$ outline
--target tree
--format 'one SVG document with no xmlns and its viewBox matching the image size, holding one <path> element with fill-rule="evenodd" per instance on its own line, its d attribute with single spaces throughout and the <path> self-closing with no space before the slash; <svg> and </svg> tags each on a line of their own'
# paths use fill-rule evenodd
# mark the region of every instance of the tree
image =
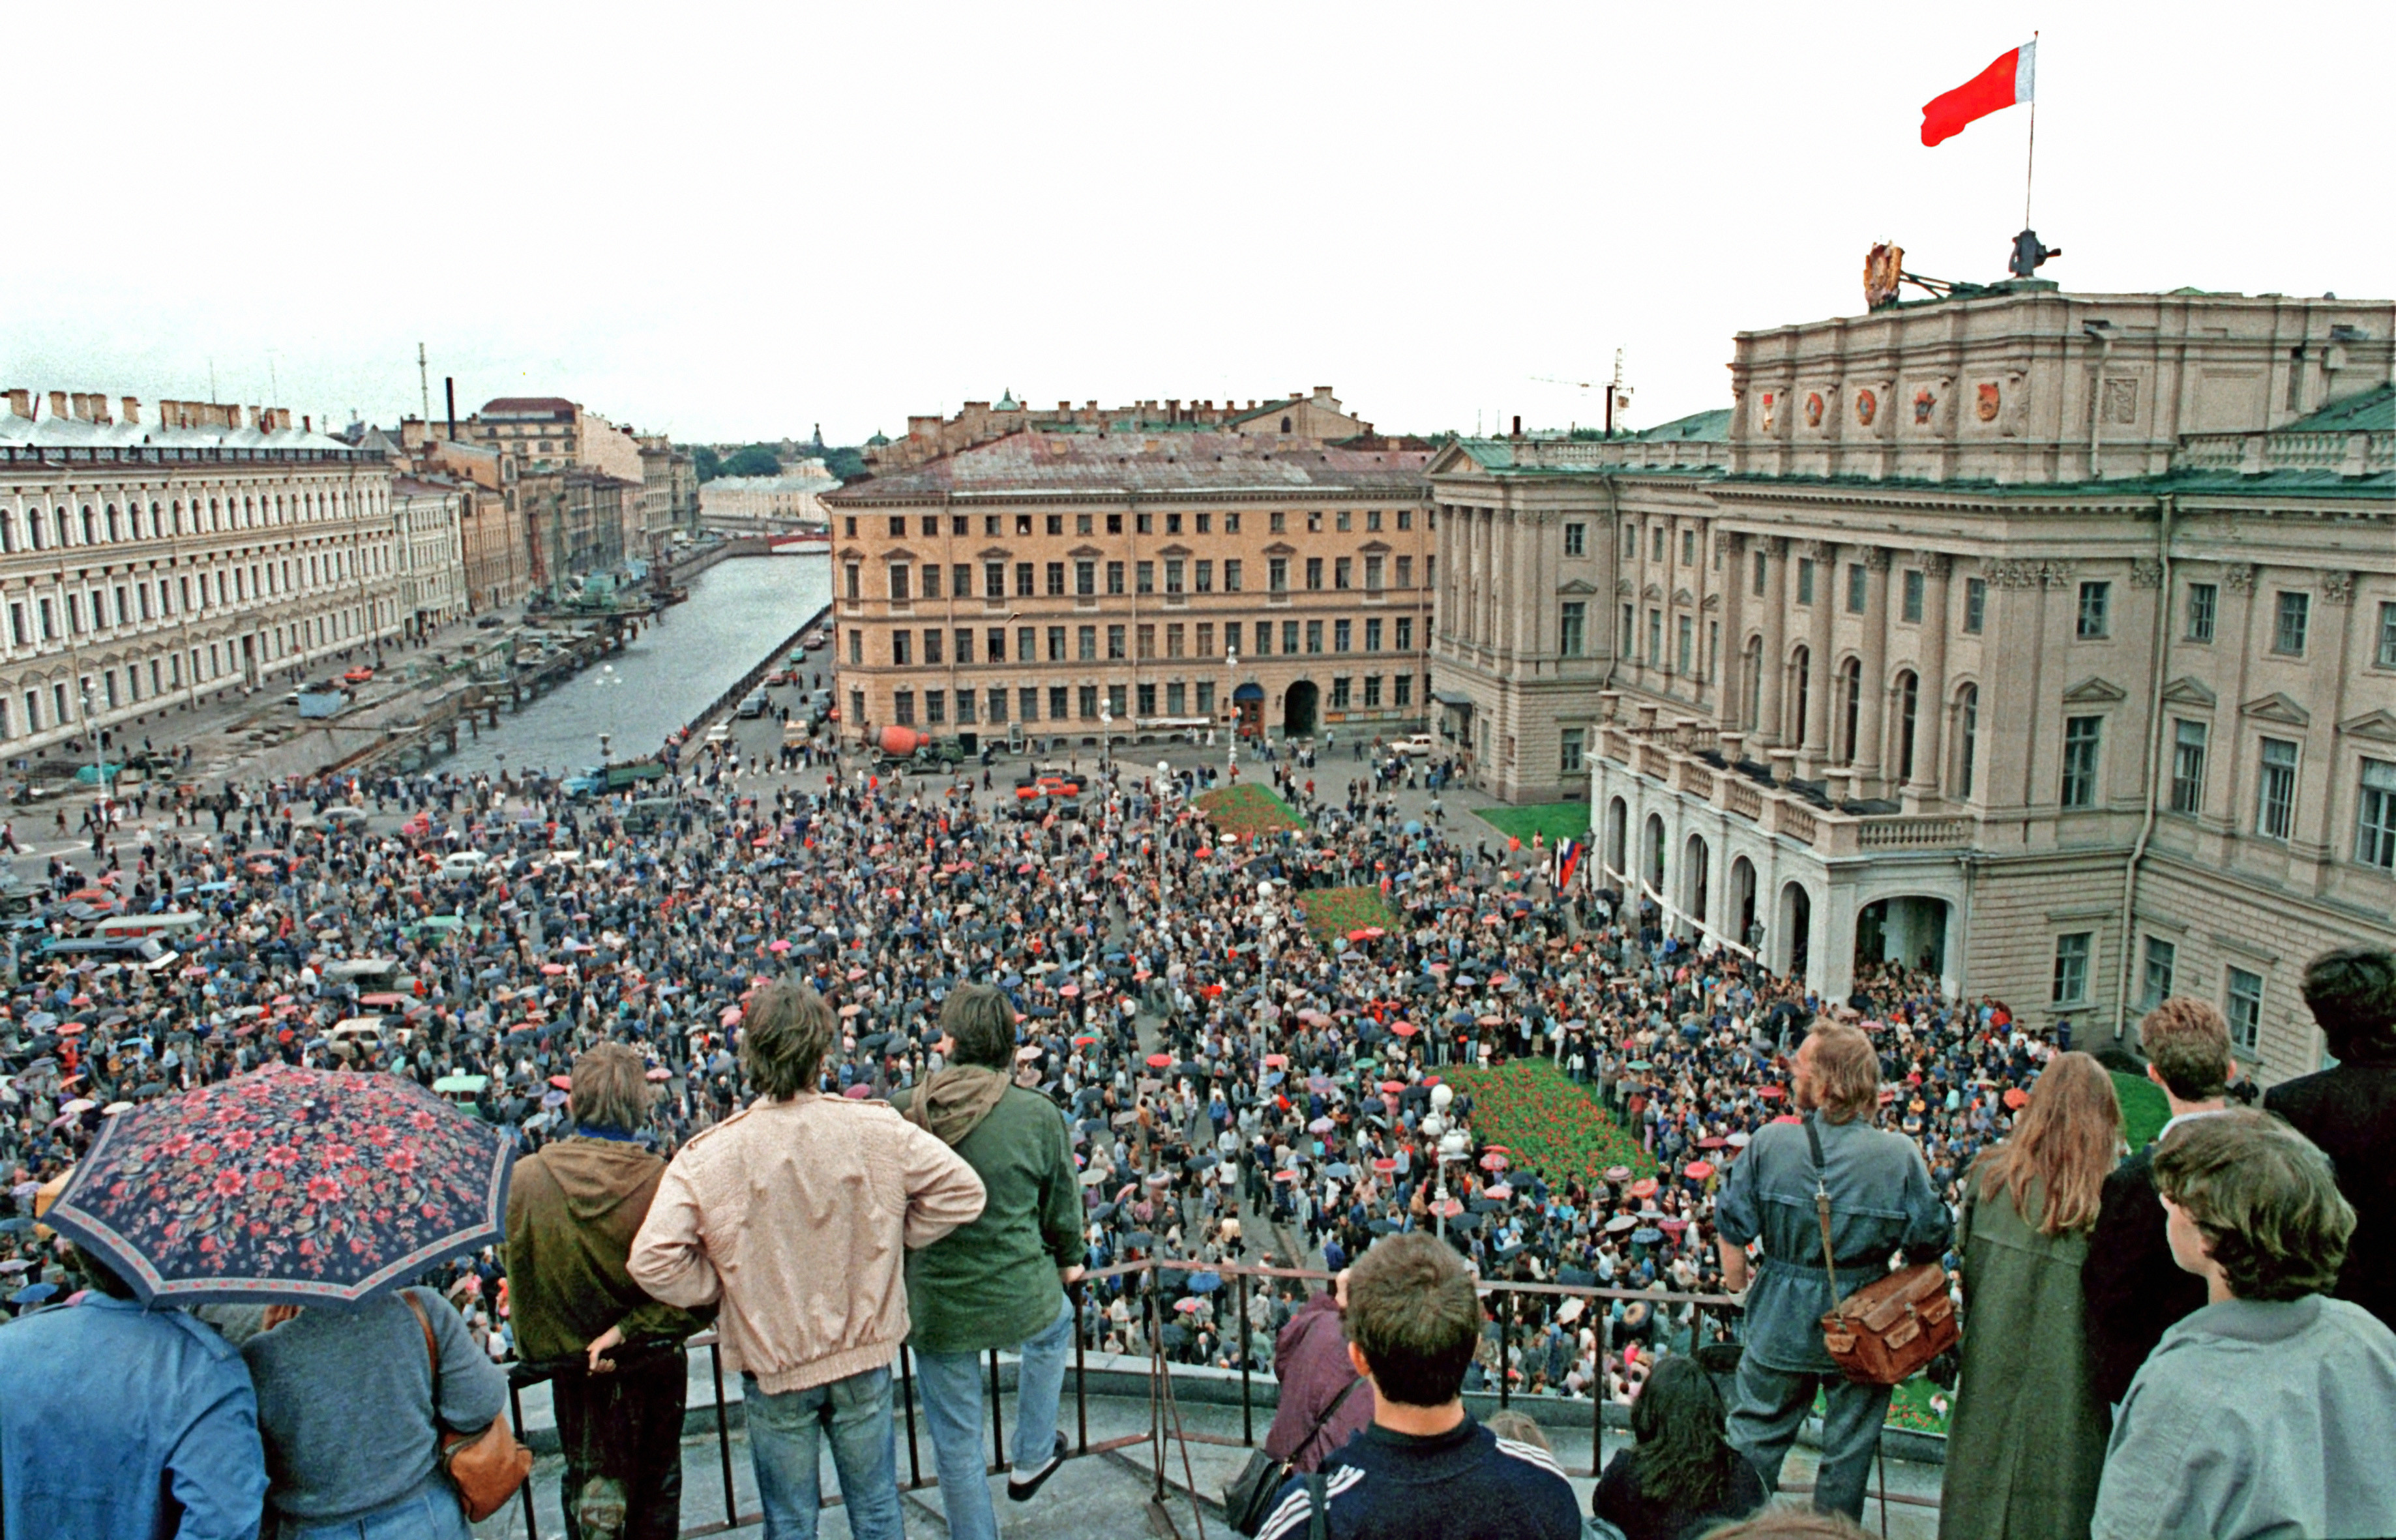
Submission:
<svg viewBox="0 0 2396 1540">
<path fill-rule="evenodd" d="M 866 465 L 861 450 L 853 446 L 841 446 L 825 449 L 822 457 L 831 474 L 845 482 L 855 479 L 866 473 Z"/>
<path fill-rule="evenodd" d="M 724 473 L 722 458 L 712 447 L 702 445 L 693 449 L 693 458 L 698 481 L 703 484 L 717 478 Z"/>
<path fill-rule="evenodd" d="M 773 476 L 779 474 L 781 468 L 778 458 L 772 450 L 762 445 L 750 445 L 722 460 L 721 473 L 729 476 Z"/>
</svg>

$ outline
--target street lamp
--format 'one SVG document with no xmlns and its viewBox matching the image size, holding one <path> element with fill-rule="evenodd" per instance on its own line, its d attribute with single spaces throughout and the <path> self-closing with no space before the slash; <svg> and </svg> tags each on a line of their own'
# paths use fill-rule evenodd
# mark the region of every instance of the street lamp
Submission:
<svg viewBox="0 0 2396 1540">
<path fill-rule="evenodd" d="M 1444 1082 L 1431 1087 L 1432 1112 L 1422 1121 L 1422 1132 L 1434 1140 L 1437 1171 L 1435 1212 L 1439 1238 L 1444 1241 L 1445 1208 L 1449 1200 L 1446 1169 L 1450 1162 L 1464 1158 L 1467 1140 L 1464 1133 L 1452 1125 L 1447 1115 L 1454 1097 L 1453 1088 Z"/>
<path fill-rule="evenodd" d="M 1227 737 L 1227 783 L 1236 778 L 1236 767 L 1238 761 L 1238 735 L 1240 724 L 1236 695 L 1239 660 L 1235 644 L 1226 648 L 1226 703 L 1230 715 Z"/>
<path fill-rule="evenodd" d="M 95 814 L 100 832 L 104 835 L 107 828 L 108 800 L 108 780 L 96 715 L 96 698 L 92 682 L 87 678 L 82 682 L 81 690 L 84 721 L 87 736 L 91 737 L 95 774 Z"/>
<path fill-rule="evenodd" d="M 1101 774 L 1105 774 L 1109 766 L 1111 737 L 1111 701 L 1101 704 L 1100 716 L 1102 727 L 1101 752 Z"/>
<path fill-rule="evenodd" d="M 1167 897 L 1168 883 L 1165 853 L 1166 828 L 1165 811 L 1170 768 L 1168 762 L 1159 761 L 1156 766 L 1158 777 L 1155 840 L 1160 887 L 1160 921 L 1162 920 Z"/>
</svg>

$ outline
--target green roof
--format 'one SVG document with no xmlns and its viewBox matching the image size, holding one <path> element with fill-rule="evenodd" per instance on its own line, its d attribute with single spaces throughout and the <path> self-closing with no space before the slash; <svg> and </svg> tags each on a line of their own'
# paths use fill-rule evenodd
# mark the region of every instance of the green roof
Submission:
<svg viewBox="0 0 2396 1540">
<path fill-rule="evenodd" d="M 2323 408 L 2276 430 L 2281 432 L 2396 431 L 2396 385 L 2383 384 L 2374 390 Z"/>
<path fill-rule="evenodd" d="M 1727 442 L 1733 414 L 1731 408 L 1718 408 L 1700 412 L 1638 432 L 1635 437 L 1644 441 L 1678 441 Z"/>
</svg>

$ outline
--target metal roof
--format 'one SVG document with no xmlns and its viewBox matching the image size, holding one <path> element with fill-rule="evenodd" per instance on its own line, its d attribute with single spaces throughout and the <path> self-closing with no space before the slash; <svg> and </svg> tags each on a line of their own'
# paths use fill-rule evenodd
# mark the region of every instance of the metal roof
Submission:
<svg viewBox="0 0 2396 1540">
<path fill-rule="evenodd" d="M 251 427 L 174 427 L 156 424 L 91 421 L 74 418 L 47 417 L 29 418 L 0 411 L 0 445 L 33 448 L 94 449 L 124 448 L 293 450 L 356 452 L 355 446 L 326 434 L 300 429 L 262 430 Z"/>
<path fill-rule="evenodd" d="M 1050 433 L 1022 431 L 889 474 L 858 481 L 826 498 L 834 503 L 952 498 L 989 498 L 1050 496 L 1204 496 L 1239 493 L 1301 497 L 1310 492 L 1380 494 L 1411 498 L 1424 496 L 1429 450 L 1362 450 L 1293 445 L 1226 433 L 1138 434 Z"/>
<path fill-rule="evenodd" d="M 2372 391 L 2322 409 L 2273 431 L 2280 433 L 2352 431 L 2396 431 L 2396 385 L 2383 384 Z"/>
</svg>

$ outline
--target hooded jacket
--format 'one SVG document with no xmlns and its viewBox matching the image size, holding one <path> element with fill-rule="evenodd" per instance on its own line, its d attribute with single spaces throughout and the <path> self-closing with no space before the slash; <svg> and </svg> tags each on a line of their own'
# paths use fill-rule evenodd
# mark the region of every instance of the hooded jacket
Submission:
<svg viewBox="0 0 2396 1540">
<path fill-rule="evenodd" d="M 667 1166 L 662 1160 L 636 1144 L 572 1136 L 516 1163 L 511 1182 L 506 1224 L 511 1310 L 519 1358 L 539 1361 L 577 1355 L 609 1328 L 620 1325 L 625 1341 L 683 1339 L 703 1327 L 712 1313 L 696 1314 L 653 1300 L 626 1273 L 626 1258 Z"/>
</svg>

